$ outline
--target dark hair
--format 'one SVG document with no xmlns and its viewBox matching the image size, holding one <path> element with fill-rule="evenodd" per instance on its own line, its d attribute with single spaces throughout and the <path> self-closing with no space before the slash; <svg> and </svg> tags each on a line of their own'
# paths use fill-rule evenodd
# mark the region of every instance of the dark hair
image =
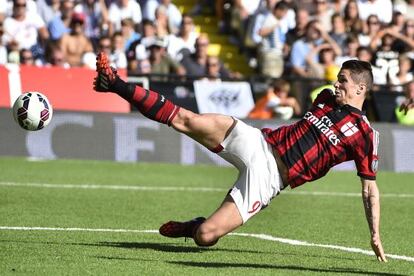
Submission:
<svg viewBox="0 0 414 276">
<path fill-rule="evenodd" d="M 367 92 L 371 90 L 373 85 L 373 76 L 371 64 L 368 62 L 357 60 L 347 60 L 349 61 L 345 61 L 342 65 L 341 70 L 346 69 L 350 71 L 350 75 L 353 81 L 358 84 L 361 83 L 365 83 L 367 88 Z"/>
<path fill-rule="evenodd" d="M 287 10 L 290 8 L 289 4 L 285 1 L 284 2 L 283 0 L 275 4 L 274 9 L 275 10 Z"/>
</svg>

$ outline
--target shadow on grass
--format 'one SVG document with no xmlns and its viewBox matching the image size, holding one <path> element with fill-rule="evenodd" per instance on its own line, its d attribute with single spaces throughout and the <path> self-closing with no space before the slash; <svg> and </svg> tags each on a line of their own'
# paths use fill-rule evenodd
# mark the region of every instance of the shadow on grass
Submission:
<svg viewBox="0 0 414 276">
<path fill-rule="evenodd" d="M 383 276 L 405 276 L 405 274 L 400 274 L 379 272 L 375 272 L 352 268 L 316 268 L 300 266 L 290 265 L 259 264 L 251 263 L 234 263 L 212 262 L 204 262 L 182 261 L 167 261 L 167 263 L 185 266 L 197 267 L 202 268 L 244 268 L 263 269 L 282 270 L 317 272 L 318 272 L 349 274 L 374 275 Z"/>
<path fill-rule="evenodd" d="M 178 253 L 198 253 L 215 251 L 220 252 L 246 253 L 252 253 L 261 254 L 266 252 L 255 251 L 247 250 L 243 250 L 220 248 L 208 248 L 198 247 L 192 246 L 192 239 L 190 242 L 190 246 L 185 246 L 167 243 L 159 243 L 137 242 L 100 242 L 93 245 L 98 246 L 113 247 L 133 249 L 151 249 L 156 251 L 167 252 L 169 253 L 173 252 Z"/>
</svg>

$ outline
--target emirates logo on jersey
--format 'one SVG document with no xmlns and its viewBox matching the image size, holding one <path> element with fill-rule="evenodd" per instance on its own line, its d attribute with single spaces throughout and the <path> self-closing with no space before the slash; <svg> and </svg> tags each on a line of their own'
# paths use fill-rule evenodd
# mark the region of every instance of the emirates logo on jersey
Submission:
<svg viewBox="0 0 414 276">
<path fill-rule="evenodd" d="M 339 138 L 338 137 L 333 130 L 334 125 L 330 118 L 326 116 L 324 116 L 321 118 L 316 117 L 313 113 L 309 111 L 304 115 L 304 119 L 305 119 L 311 123 L 322 133 L 327 137 L 329 141 L 332 145 L 337 146 L 340 142 Z"/>
<path fill-rule="evenodd" d="M 341 127 L 341 131 L 345 136 L 349 137 L 353 135 L 357 132 L 359 131 L 355 124 L 350 123 L 352 122 L 347 122 Z"/>
</svg>

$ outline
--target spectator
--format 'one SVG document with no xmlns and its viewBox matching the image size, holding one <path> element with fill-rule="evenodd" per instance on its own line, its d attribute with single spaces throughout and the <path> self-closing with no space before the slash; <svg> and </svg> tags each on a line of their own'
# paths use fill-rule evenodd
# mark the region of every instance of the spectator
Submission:
<svg viewBox="0 0 414 276">
<path fill-rule="evenodd" d="M 51 22 L 55 17 L 60 16 L 60 9 L 61 1 L 59 0 L 37 0 L 37 9 L 39 14 L 47 26 Z"/>
<path fill-rule="evenodd" d="M 50 44 L 46 49 L 46 55 L 45 53 L 46 59 L 46 66 L 58 67 L 66 69 L 70 68 L 70 64 L 65 61 L 65 57 L 63 51 L 58 47 L 56 45 Z"/>
<path fill-rule="evenodd" d="M 266 76 L 276 78 L 281 76 L 284 68 L 283 51 L 283 47 L 286 37 L 281 28 L 281 21 L 287 14 L 289 7 L 287 3 L 283 1 L 279 1 L 274 7 L 271 12 L 264 14 L 258 16 L 254 28 L 260 37 L 259 57 L 260 73 Z"/>
<path fill-rule="evenodd" d="M 206 74 L 208 79 L 213 80 L 221 79 L 222 77 L 220 73 L 220 69 L 221 65 L 219 58 L 215 56 L 208 56 L 207 61 L 206 69 Z"/>
<path fill-rule="evenodd" d="M 73 13 L 74 13 L 74 1 L 72 0 L 63 0 L 60 5 L 60 15 L 57 14 L 48 25 L 48 29 L 50 33 L 50 36 L 51 40 L 55 42 L 61 39 L 63 35 L 70 32 L 70 25 Z"/>
<path fill-rule="evenodd" d="M 204 77 L 206 73 L 207 69 L 208 49 L 209 43 L 209 39 L 207 34 L 202 34 L 196 39 L 195 49 L 195 53 L 190 55 L 186 55 L 181 62 L 185 69 L 188 75 L 194 77 Z M 220 75 L 223 78 L 230 78 L 231 74 L 228 70 L 224 68 L 223 64 L 220 61 Z"/>
<path fill-rule="evenodd" d="M 413 73 L 411 72 L 412 66 L 412 62 L 411 60 L 408 56 L 404 55 L 400 55 L 399 58 L 399 64 L 398 73 L 395 75 L 391 75 L 390 78 L 390 83 L 388 84 L 394 85 L 393 90 L 399 92 L 403 91 L 403 86 L 409 82 L 413 81 Z"/>
<path fill-rule="evenodd" d="M 331 19 L 334 12 L 334 10 L 329 7 L 327 1 L 328 0 L 314 0 L 314 4 L 316 5 L 316 12 L 314 15 L 314 19 L 319 21 L 320 25 L 321 23 L 322 28 L 328 32 L 330 32 L 332 28 L 332 24 Z"/>
<path fill-rule="evenodd" d="M 258 8 L 261 0 L 234 0 L 231 12 L 231 28 L 235 36 L 232 36 L 232 41 L 236 43 L 240 43 L 244 41 L 244 37 L 246 34 L 245 30 L 247 29 L 248 21 L 250 17 L 254 15 Z"/>
<path fill-rule="evenodd" d="M 367 20 L 367 26 L 366 30 L 358 35 L 359 43 L 362 46 L 370 46 L 373 39 L 378 33 L 381 29 L 381 24 L 377 15 L 370 15 Z M 379 44 L 377 45 L 373 45 L 370 47 L 374 47 L 373 49 L 380 45 Z"/>
<path fill-rule="evenodd" d="M 167 10 L 165 6 L 160 5 L 156 10 L 155 17 L 156 18 L 154 22 L 156 29 L 156 35 L 159 37 L 163 37 L 163 38 L 167 37 L 170 33 L 172 33 L 170 28 Z"/>
<path fill-rule="evenodd" d="M 148 56 L 149 58 L 149 51 L 147 51 L 149 44 L 153 42 L 156 37 L 156 31 L 155 26 L 153 22 L 148 20 L 143 20 L 143 28 L 142 37 L 131 44 L 128 49 L 127 54 L 128 65 L 128 69 L 130 73 L 138 73 L 138 65 L 140 62 L 140 60 L 148 60 L 143 64 L 145 65 L 149 63 Z"/>
<path fill-rule="evenodd" d="M 395 110 L 396 117 L 399 124 L 406 125 L 414 126 L 414 81 L 411 81 L 405 85 L 405 98 L 401 99 L 401 102 L 399 106 Z"/>
<path fill-rule="evenodd" d="M 11 43 L 17 44 L 17 49 L 33 49 L 38 46 L 38 39 L 43 46 L 44 44 L 49 37 L 49 34 L 45 25 L 45 24 L 39 15 L 35 13 L 28 13 L 26 8 L 27 0 L 13 0 L 12 17 L 6 17 L 3 23 L 4 33 L 3 37 L 3 41 L 9 48 Z"/>
<path fill-rule="evenodd" d="M 376 50 L 374 54 L 374 58 L 372 62 L 373 65 L 380 69 L 380 74 L 377 75 L 374 83 L 378 85 L 385 85 L 389 82 L 390 78 L 394 78 L 398 71 L 398 67 L 399 59 L 398 61 L 399 54 L 393 47 L 395 39 L 393 32 L 390 28 L 386 28 L 388 29 L 381 30 L 373 40 L 371 43 L 371 49 L 375 50 L 376 41 L 381 39 L 381 44 Z"/>
<path fill-rule="evenodd" d="M 303 9 L 298 9 L 295 16 L 296 20 L 296 26 L 292 29 L 289 30 L 286 35 L 286 40 L 284 46 L 284 56 L 288 59 L 290 55 L 290 53 L 293 43 L 300 39 L 304 38 L 304 37 L 306 33 L 306 27 L 309 22 L 309 14 L 307 10 Z"/>
<path fill-rule="evenodd" d="M 414 20 L 414 0 L 395 0 L 394 3 L 394 10 L 398 11 L 402 13 L 406 19 L 409 19 Z"/>
<path fill-rule="evenodd" d="M 314 20 L 308 23 L 306 31 L 306 36 L 302 39 L 296 41 L 293 45 L 291 53 L 291 62 L 294 75 L 295 74 L 302 77 L 311 77 L 311 73 L 310 68 L 306 65 L 310 63 L 306 59 L 313 48 L 324 43 L 329 44 L 332 48 L 337 56 L 342 54 L 341 50 L 334 40 L 330 37 L 328 33 L 324 30 L 322 28 L 318 22 Z M 314 62 L 318 62 L 316 54 L 314 57 Z"/>
<path fill-rule="evenodd" d="M 133 43 L 141 38 L 141 34 L 135 31 L 134 27 L 134 23 L 131 18 L 127 18 L 122 20 L 121 21 L 121 33 L 123 38 L 125 42 L 124 44 L 125 48 L 124 50 L 127 51 L 132 44 Z"/>
<path fill-rule="evenodd" d="M 351 33 L 347 38 L 344 44 L 345 46 L 343 49 L 342 55 L 336 57 L 336 63 L 339 65 L 346 61 L 346 60 L 353 59 L 357 59 L 357 50 L 359 46 L 360 48 L 358 37 L 355 35 Z"/>
<path fill-rule="evenodd" d="M 149 20 L 151 21 L 155 21 L 155 12 L 159 5 L 160 5 L 160 1 L 158 0 L 147 0 L 145 4 L 142 12 L 143 14 L 143 19 Z"/>
<path fill-rule="evenodd" d="M 151 74 L 162 75 L 166 75 L 173 74 L 183 76 L 186 74 L 185 68 L 180 64 L 172 59 L 168 54 L 166 50 L 166 46 L 165 42 L 162 38 L 158 38 L 148 45 L 150 53 L 149 59 L 151 66 Z M 166 79 L 161 77 L 155 77 L 152 79 L 161 80 Z"/>
<path fill-rule="evenodd" d="M 84 25 L 85 34 L 91 41 L 94 46 L 96 46 L 101 35 L 109 35 L 109 26 L 110 24 L 108 16 L 108 10 L 106 4 L 104 0 L 82 0 L 82 2 L 76 5 L 74 9 L 76 13 L 85 14 L 85 27 Z"/>
<path fill-rule="evenodd" d="M 19 52 L 19 57 L 20 65 L 35 65 L 34 58 L 32 53 L 31 50 L 27 49 L 21 49 Z"/>
<path fill-rule="evenodd" d="M 192 17 L 184 13 L 183 17 L 182 22 L 178 36 L 172 35 L 168 36 L 168 52 L 172 58 L 178 61 L 182 61 L 184 53 L 191 54 L 195 52 L 195 43 L 198 36 L 194 29 L 194 25 Z"/>
<path fill-rule="evenodd" d="M 374 91 L 376 91 L 380 88 L 377 86 L 385 81 L 383 81 L 384 77 L 384 73 L 382 72 L 382 68 L 378 67 L 374 64 L 373 63 L 374 58 L 374 54 L 373 50 L 369 47 L 365 46 L 359 46 L 356 52 L 356 58 L 361 61 L 363 61 L 371 63 L 372 71 L 374 79 L 374 85 L 372 89 Z"/>
<path fill-rule="evenodd" d="M 363 32 L 364 28 L 364 21 L 359 17 L 359 13 L 357 1 L 355 0 L 349 0 L 346 5 L 344 9 L 344 19 L 345 23 L 346 31 L 349 32 L 353 33 L 354 35 L 358 35 Z"/>
<path fill-rule="evenodd" d="M 334 51 L 330 45 L 325 43 L 317 46 L 312 46 L 312 50 L 311 50 L 306 58 L 308 64 L 309 70 L 309 77 L 313 78 L 322 79 L 327 80 L 325 81 L 331 82 L 335 81 L 340 68 L 335 62 L 336 60 L 336 56 Z M 315 58 L 316 55 L 319 58 Z"/>
<path fill-rule="evenodd" d="M 393 8 L 391 0 L 358 0 L 357 4 L 358 4 L 359 15 L 362 20 L 368 20 L 369 16 L 372 15 L 376 15 L 382 23 L 388 24 L 391 23 L 392 18 Z"/>
<path fill-rule="evenodd" d="M 142 16 L 141 9 L 140 5 L 134 0 L 116 0 L 110 4 L 109 9 L 109 19 L 111 23 L 111 34 L 113 29 L 116 31 L 120 31 L 121 27 L 121 20 L 127 18 L 131 18 L 134 23 L 134 26 L 137 31 L 142 20 Z"/>
<path fill-rule="evenodd" d="M 331 18 L 332 22 L 332 29 L 330 33 L 329 34 L 331 37 L 337 44 L 341 49 L 345 49 L 346 45 L 346 41 L 348 36 L 346 32 L 345 23 L 343 17 L 338 13 L 334 13 Z"/>
<path fill-rule="evenodd" d="M 403 31 L 405 23 L 405 19 L 402 13 L 394 10 L 392 20 L 389 26 L 398 31 L 401 32 Z"/>
<path fill-rule="evenodd" d="M 70 22 L 71 32 L 68 34 L 64 34 L 60 42 L 60 46 L 64 54 L 66 60 L 71 67 L 82 66 L 84 62 L 82 61 L 85 54 L 94 52 L 91 42 L 86 36 L 84 32 L 84 27 L 85 17 L 83 14 L 75 13 L 72 15 L 71 24 Z"/>
<path fill-rule="evenodd" d="M 115 32 L 112 36 L 111 40 L 112 48 L 110 59 L 113 63 L 116 68 L 121 69 L 126 69 L 127 67 L 127 60 L 126 55 L 124 50 L 125 48 L 124 43 L 125 45 L 124 39 L 121 33 L 119 32 Z"/>
<path fill-rule="evenodd" d="M 178 34 L 182 20 L 182 15 L 181 13 L 175 4 L 171 3 L 171 0 L 161 0 L 161 5 L 165 7 L 168 19 L 168 24 L 170 31 L 170 33 L 177 34 Z"/>
<path fill-rule="evenodd" d="M 288 82 L 282 79 L 278 79 L 271 84 L 268 88 L 265 95 L 257 101 L 253 110 L 249 113 L 248 118 L 253 119 L 268 119 L 275 118 L 290 119 L 294 115 L 299 116 L 301 113 L 301 108 L 297 100 L 293 97 L 289 97 L 290 86 Z"/>
<path fill-rule="evenodd" d="M 407 19 L 404 24 L 404 26 L 402 32 L 400 33 L 395 32 L 397 37 L 397 38 L 394 42 L 393 46 L 398 52 L 405 53 L 411 52 L 414 48 L 414 20 L 410 19 Z"/>
</svg>

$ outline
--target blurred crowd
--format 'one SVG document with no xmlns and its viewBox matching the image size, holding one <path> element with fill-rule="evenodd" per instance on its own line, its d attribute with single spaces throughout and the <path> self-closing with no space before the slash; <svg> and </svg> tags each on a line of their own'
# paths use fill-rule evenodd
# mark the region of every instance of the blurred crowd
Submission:
<svg viewBox="0 0 414 276">
<path fill-rule="evenodd" d="M 249 64 L 260 75 L 275 79 L 288 76 L 334 81 L 342 62 L 348 59 L 368 60 L 373 66 L 375 85 L 392 85 L 392 90 L 403 91 L 403 85 L 413 80 L 414 38 L 414 0 L 197 0 L 189 13 L 185 14 L 170 0 L 0 0 L 0 64 L 13 63 L 38 66 L 83 67 L 95 68 L 95 56 L 100 51 L 107 52 L 114 67 L 128 70 L 130 74 L 171 75 L 215 78 L 240 78 L 240 74 L 225 67 L 219 56 L 210 54 L 208 50 L 210 39 L 208 34 L 200 32 L 193 22 L 196 15 L 207 15 L 216 17 L 218 23 L 216 33 L 227 35 L 229 42 L 235 44 L 247 59 Z"/>
<path fill-rule="evenodd" d="M 203 34 L 196 30 L 192 15 L 197 14 L 197 9 L 210 4 L 202 0 L 195 8 L 192 14 L 182 14 L 175 4 L 168 0 L 0 0 L 0 64 L 13 63 L 39 66 L 84 67 L 95 68 L 95 57 L 98 52 L 103 51 L 107 53 L 114 67 L 121 69 L 128 69 L 131 74 L 177 75 L 206 76 L 213 78 L 228 78 L 241 76 L 226 69 L 219 57 L 208 55 L 209 38 L 207 34 Z"/>
<path fill-rule="evenodd" d="M 252 65 L 256 64 L 260 73 L 269 76 L 277 78 L 284 75 L 294 75 L 307 78 L 316 78 L 334 81 L 342 62 L 348 59 L 358 59 L 371 62 L 374 66 L 375 84 L 380 85 L 396 85 L 396 89 L 402 91 L 401 84 L 407 83 L 413 79 L 412 68 L 412 61 L 414 57 L 414 0 L 408 0 L 304 0 L 299 1 L 257 0 L 237 0 L 231 23 L 231 29 L 236 39 L 243 43 L 244 51 L 248 54 Z"/>
<path fill-rule="evenodd" d="M 247 56 L 250 66 L 256 68 L 257 72 L 265 76 L 276 78 L 286 75 L 333 80 L 343 61 L 352 58 L 370 61 L 374 65 L 375 83 L 379 85 L 389 84 L 397 85 L 396 90 L 403 90 L 397 86 L 413 80 L 412 67 L 414 40 L 414 0 L 408 0 L 249 0 L 197 0 L 190 14 L 183 14 L 171 0 L 0 0 L 0 64 L 10 63 L 33 64 L 40 66 L 61 66 L 65 67 L 84 66 L 94 68 L 95 55 L 99 51 L 108 52 L 115 67 L 128 69 L 132 73 L 174 74 L 199 76 L 208 75 L 219 78 L 240 77 L 238 73 L 226 69 L 219 57 L 208 55 L 209 35 L 198 32 L 192 19 L 206 10 L 218 18 L 217 31 L 228 35 L 230 41 L 239 46 L 241 52 Z"/>
</svg>

